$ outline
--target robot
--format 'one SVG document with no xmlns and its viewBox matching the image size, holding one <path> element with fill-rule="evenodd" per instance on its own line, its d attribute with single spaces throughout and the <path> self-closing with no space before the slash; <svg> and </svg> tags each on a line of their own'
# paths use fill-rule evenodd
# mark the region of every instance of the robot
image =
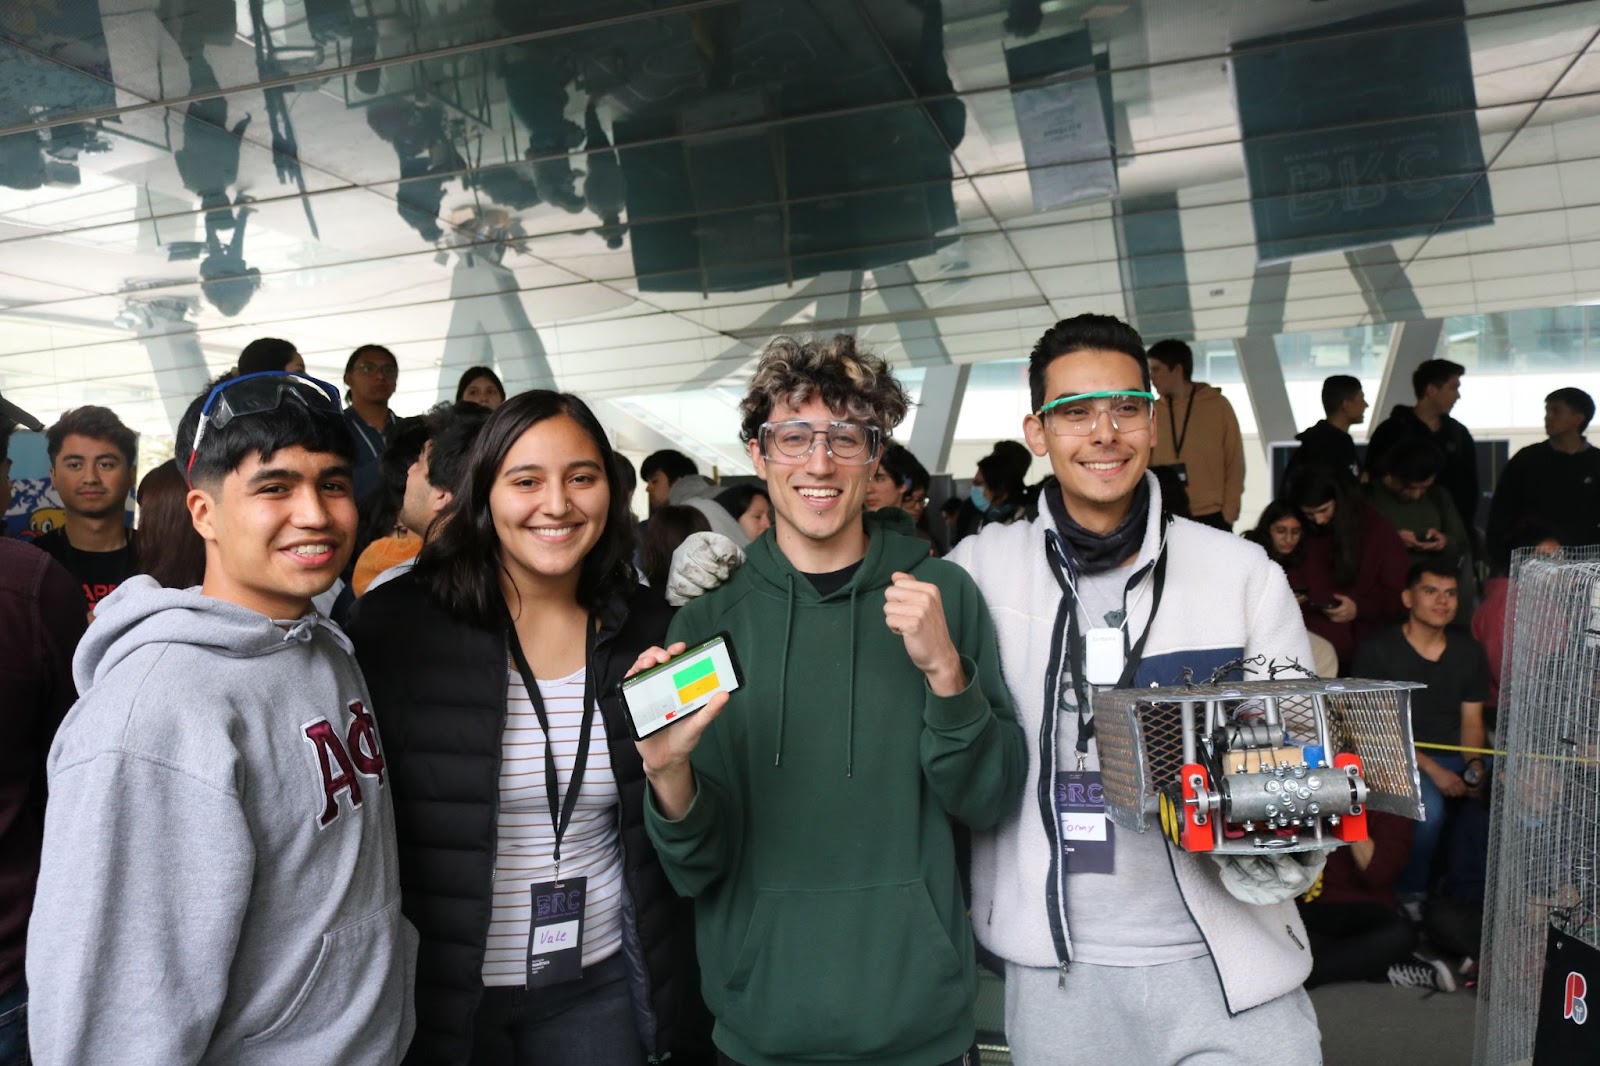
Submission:
<svg viewBox="0 0 1600 1066">
<path fill-rule="evenodd" d="M 1415 683 L 1314 677 L 1305 679 L 1183 684 L 1163 687 L 1112 689 L 1095 693 L 1093 705 L 1107 813 L 1115 824 L 1142 834 L 1155 817 L 1164 836 L 1187 851 L 1238 855 L 1326 850 L 1367 838 L 1368 807 L 1420 820 L 1424 812 L 1410 721 L 1410 691 L 1424 686 Z"/>
</svg>

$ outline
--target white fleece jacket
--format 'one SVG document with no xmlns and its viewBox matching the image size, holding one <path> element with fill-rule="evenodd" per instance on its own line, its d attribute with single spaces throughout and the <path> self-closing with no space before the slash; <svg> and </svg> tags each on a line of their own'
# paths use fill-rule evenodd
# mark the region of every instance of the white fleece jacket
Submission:
<svg viewBox="0 0 1600 1066">
<path fill-rule="evenodd" d="M 1047 512 L 1034 522 L 992 527 L 961 542 L 948 558 L 972 574 L 991 609 L 1000 648 L 1002 669 L 1032 753 L 1022 807 L 990 832 L 975 835 L 973 847 L 973 925 L 979 940 L 999 956 L 1023 966 L 1057 968 L 1064 960 L 1057 958 L 1046 895 L 1056 822 L 1043 818 L 1037 798 L 1040 774 L 1054 782 L 1057 752 L 1075 745 L 1078 725 L 1073 715 L 1056 715 L 1057 742 L 1041 745 L 1045 691 L 1057 691 L 1057 677 L 1047 680 L 1051 635 L 1063 596 L 1047 561 L 1045 535 L 1054 525 Z M 1185 665 L 1203 679 L 1220 663 L 1241 655 L 1312 663 L 1305 627 L 1284 573 L 1254 543 L 1180 518 L 1169 527 L 1165 589 L 1134 683 L 1141 686 L 1177 683 Z M 1304 930 L 1293 902 L 1264 906 L 1245 905 L 1225 891 L 1217 864 L 1208 856 L 1189 854 L 1169 845 L 1173 871 L 1181 894 L 1210 951 L 1231 1014 L 1265 1003 L 1302 984 L 1312 964 Z M 1161 533 L 1159 488 L 1149 474 L 1150 517 L 1136 568 L 1157 557 Z M 1150 624 L 1150 575 L 1129 597 L 1129 631 L 1134 641 Z M 1070 931 L 1064 914 L 1061 923 L 1071 961 Z M 1097 746 L 1092 746 L 1090 768 L 1097 768 Z M 1154 819 L 1146 832 L 1160 833 Z"/>
</svg>

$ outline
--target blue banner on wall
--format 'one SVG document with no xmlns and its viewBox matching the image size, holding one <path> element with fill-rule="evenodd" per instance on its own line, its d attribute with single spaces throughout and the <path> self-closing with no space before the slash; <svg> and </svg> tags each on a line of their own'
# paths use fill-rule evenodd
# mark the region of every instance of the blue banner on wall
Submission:
<svg viewBox="0 0 1600 1066">
<path fill-rule="evenodd" d="M 1300 31 L 1235 42 L 1232 66 L 1259 261 L 1265 263 L 1492 224 L 1493 208 L 1476 113 L 1476 97 L 1462 0 L 1426 0 L 1406 7 Z"/>
</svg>

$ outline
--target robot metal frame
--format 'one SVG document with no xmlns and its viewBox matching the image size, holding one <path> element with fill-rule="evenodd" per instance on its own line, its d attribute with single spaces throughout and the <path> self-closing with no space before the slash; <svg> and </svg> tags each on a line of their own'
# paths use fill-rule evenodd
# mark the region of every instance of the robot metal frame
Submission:
<svg viewBox="0 0 1600 1066">
<path fill-rule="evenodd" d="M 1164 836 L 1187 851 L 1241 855 L 1324 850 L 1367 838 L 1367 807 L 1419 820 L 1425 815 L 1410 719 L 1410 692 L 1422 684 L 1359 679 L 1309 679 L 1226 682 L 1102 690 L 1092 697 L 1107 815 L 1125 829 L 1145 833 L 1151 816 L 1158 817 Z"/>
</svg>

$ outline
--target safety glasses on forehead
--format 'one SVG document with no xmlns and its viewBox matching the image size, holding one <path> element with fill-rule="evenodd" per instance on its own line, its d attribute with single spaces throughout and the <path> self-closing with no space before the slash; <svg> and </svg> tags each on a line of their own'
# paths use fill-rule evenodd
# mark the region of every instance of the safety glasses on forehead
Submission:
<svg viewBox="0 0 1600 1066">
<path fill-rule="evenodd" d="M 1077 394 L 1059 398 L 1042 406 L 1035 414 L 1052 434 L 1058 436 L 1083 436 L 1093 432 L 1102 415 L 1107 415 L 1113 428 L 1119 432 L 1131 432 L 1149 428 L 1156 394 L 1147 391 L 1111 390 Z"/>
<path fill-rule="evenodd" d="M 820 438 L 828 455 L 837 462 L 847 465 L 864 465 L 873 461 L 878 455 L 881 436 L 878 428 L 837 420 L 815 423 L 803 420 L 762 423 L 759 432 L 759 443 L 762 456 L 768 462 L 793 463 L 808 460 Z"/>
<path fill-rule="evenodd" d="M 190 474 L 209 425 L 221 429 L 237 417 L 274 411 L 286 402 L 297 402 L 311 409 L 321 407 L 338 414 L 341 408 L 338 390 L 330 383 L 302 374 L 279 371 L 264 371 L 234 378 L 219 384 L 210 391 L 202 407 L 185 472 L 187 481 Z"/>
</svg>

